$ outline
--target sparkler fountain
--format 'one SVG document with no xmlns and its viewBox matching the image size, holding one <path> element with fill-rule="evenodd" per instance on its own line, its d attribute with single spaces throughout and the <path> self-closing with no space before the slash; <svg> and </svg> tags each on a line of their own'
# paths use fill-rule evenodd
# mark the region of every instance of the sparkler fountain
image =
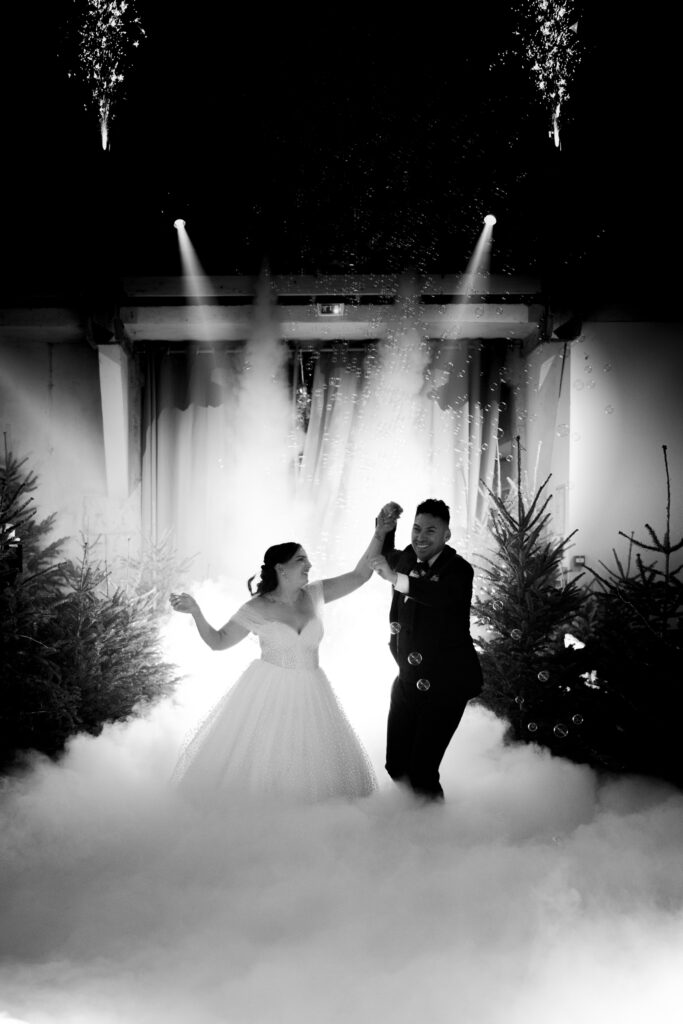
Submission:
<svg viewBox="0 0 683 1024">
<path fill-rule="evenodd" d="M 130 50 L 138 48 L 145 33 L 139 17 L 134 14 L 134 0 L 84 0 L 84 8 L 79 31 L 79 50 L 78 63 L 80 71 L 91 92 L 91 97 L 99 118 L 102 149 L 106 151 L 110 144 L 110 127 L 115 96 L 121 92 L 129 62 Z"/>
<path fill-rule="evenodd" d="M 525 11 L 523 19 L 530 26 L 524 41 L 527 57 L 544 103 L 549 107 L 552 127 L 551 134 L 556 147 L 560 149 L 560 117 L 562 109 L 568 98 L 571 79 L 580 57 L 577 41 L 578 25 L 569 0 L 534 0 Z"/>
</svg>

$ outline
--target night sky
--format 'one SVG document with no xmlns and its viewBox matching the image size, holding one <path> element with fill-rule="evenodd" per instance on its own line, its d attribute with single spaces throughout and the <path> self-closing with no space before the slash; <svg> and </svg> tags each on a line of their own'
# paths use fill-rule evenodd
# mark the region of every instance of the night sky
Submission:
<svg viewBox="0 0 683 1024">
<path fill-rule="evenodd" d="M 682 225 L 678 191 L 679 88 L 676 26 L 612 3 L 574 4 L 580 51 L 561 125 L 561 151 L 549 136 L 551 122 L 524 55 L 525 23 L 517 5 L 497 2 L 413 10 L 410 15 L 370 16 L 364 7 L 288 9 L 273 17 L 257 4 L 246 14 L 203 0 L 171 10 L 171 4 L 134 3 L 146 33 L 115 102 L 109 152 L 101 150 L 98 121 L 77 71 L 77 26 L 83 0 L 42 5 L 22 4 L 8 16 L 4 29 L 2 131 L 7 202 L 4 251 L 10 290 L 52 287 L 78 293 L 131 274 L 177 274 L 179 265 L 173 219 L 182 216 L 206 271 L 217 274 L 254 274 L 266 260 L 275 273 L 402 271 L 457 273 L 464 269 L 487 212 L 496 213 L 491 271 L 537 276 L 551 296 L 587 315 L 597 304 L 626 296 L 662 311 L 676 308 L 678 234 Z"/>
</svg>

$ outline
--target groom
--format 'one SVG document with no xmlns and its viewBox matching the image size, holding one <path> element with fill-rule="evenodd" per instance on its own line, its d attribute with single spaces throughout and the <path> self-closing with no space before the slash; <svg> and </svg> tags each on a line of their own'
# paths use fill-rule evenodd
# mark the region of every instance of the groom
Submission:
<svg viewBox="0 0 683 1024">
<path fill-rule="evenodd" d="M 390 616 L 391 626 L 390 648 L 400 672 L 393 685 L 388 721 L 386 770 L 394 780 L 407 783 L 415 793 L 430 799 L 444 799 L 439 779 L 439 766 L 469 700 L 481 691 L 481 671 L 469 630 L 473 568 L 447 544 L 450 537 L 448 506 L 442 500 L 428 499 L 417 506 L 410 546 L 401 551 L 394 550 L 395 529 L 386 536 L 381 555 L 371 560 L 372 568 L 393 586 Z M 394 516 L 401 513 L 399 507 L 391 503 L 381 511 L 391 508 Z"/>
</svg>

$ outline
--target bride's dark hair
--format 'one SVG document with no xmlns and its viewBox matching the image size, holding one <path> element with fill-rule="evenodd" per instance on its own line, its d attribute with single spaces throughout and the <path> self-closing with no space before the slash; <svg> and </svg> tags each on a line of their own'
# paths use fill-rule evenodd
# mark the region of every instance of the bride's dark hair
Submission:
<svg viewBox="0 0 683 1024">
<path fill-rule="evenodd" d="M 296 542 L 285 542 L 280 544 L 269 547 L 265 553 L 260 572 L 260 577 L 254 591 L 251 584 L 257 575 L 252 576 L 247 582 L 249 592 L 254 596 L 261 596 L 276 589 L 278 581 L 275 566 L 289 561 L 302 546 Z"/>
</svg>

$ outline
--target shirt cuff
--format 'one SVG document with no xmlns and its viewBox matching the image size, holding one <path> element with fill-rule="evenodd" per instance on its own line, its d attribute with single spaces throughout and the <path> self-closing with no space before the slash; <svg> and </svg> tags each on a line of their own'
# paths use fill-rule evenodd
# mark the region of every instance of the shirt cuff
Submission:
<svg viewBox="0 0 683 1024">
<path fill-rule="evenodd" d="M 403 594 L 409 594 L 409 579 L 407 574 L 396 572 L 396 581 L 393 585 L 395 590 Z"/>
</svg>

